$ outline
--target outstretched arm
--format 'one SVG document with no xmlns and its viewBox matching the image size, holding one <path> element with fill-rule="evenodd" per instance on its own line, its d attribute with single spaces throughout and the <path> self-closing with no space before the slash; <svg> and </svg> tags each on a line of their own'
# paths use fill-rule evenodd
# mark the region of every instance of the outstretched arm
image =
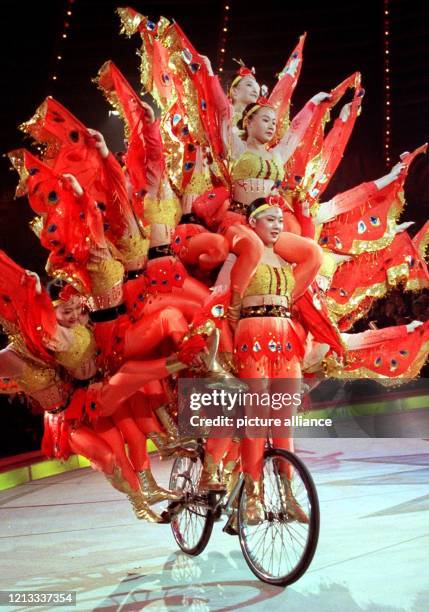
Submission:
<svg viewBox="0 0 429 612">
<path fill-rule="evenodd" d="M 320 92 L 313 97 L 293 119 L 288 130 L 279 143 L 271 150 L 282 159 L 285 164 L 293 154 L 302 141 L 307 130 L 314 119 L 320 103 L 330 99 L 330 94 L 324 92 Z"/>
</svg>

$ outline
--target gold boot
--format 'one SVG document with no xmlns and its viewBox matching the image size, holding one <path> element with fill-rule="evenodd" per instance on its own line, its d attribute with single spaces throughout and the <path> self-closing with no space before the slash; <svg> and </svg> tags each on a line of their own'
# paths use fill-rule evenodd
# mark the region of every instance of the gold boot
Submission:
<svg viewBox="0 0 429 612">
<path fill-rule="evenodd" d="M 198 450 L 197 452 L 198 443 L 191 439 L 170 441 L 167 435 L 163 432 L 152 432 L 146 436 L 154 443 L 158 450 L 161 459 L 167 459 L 173 456 L 183 456 L 193 458 L 198 457 Z"/>
<path fill-rule="evenodd" d="M 200 479 L 198 487 L 198 492 L 209 491 L 224 491 L 225 487 L 219 477 L 218 466 L 214 460 L 213 456 L 206 452 L 204 460 L 203 468 L 201 472 Z"/>
<path fill-rule="evenodd" d="M 251 475 L 244 473 L 246 496 L 246 509 L 247 525 L 257 525 L 265 520 L 265 510 L 263 504 L 263 488 L 262 479 L 254 481 Z"/>
<path fill-rule="evenodd" d="M 238 516 L 237 511 L 238 510 L 234 509 L 228 519 L 225 525 L 222 530 L 224 532 L 228 534 L 228 535 L 237 536 L 238 534 Z"/>
<path fill-rule="evenodd" d="M 191 452 L 191 451 L 196 449 L 198 445 L 197 441 L 193 438 L 189 437 L 180 437 L 179 430 L 166 405 L 162 405 L 155 410 L 155 412 L 157 417 L 164 428 L 169 440 L 168 444 L 165 445 L 166 450 L 176 453 L 177 450 L 180 455 L 186 454 L 185 450 L 190 450 L 188 456 L 196 456 L 196 454 Z"/>
<path fill-rule="evenodd" d="M 160 453 L 161 459 L 169 458 L 173 454 L 173 450 L 169 446 L 170 441 L 168 436 L 163 432 L 152 432 L 147 434 L 147 438 L 151 440 L 155 445 Z"/>
<path fill-rule="evenodd" d="M 163 522 L 163 519 L 149 507 L 147 500 L 140 489 L 136 490 L 132 489 L 128 482 L 123 477 L 119 467 L 115 467 L 112 475 L 106 475 L 107 480 L 109 481 L 114 488 L 125 494 L 130 501 L 137 519 L 146 520 L 149 522 L 158 523 Z"/>
<path fill-rule="evenodd" d="M 155 480 L 150 469 L 146 469 L 138 473 L 143 493 L 146 498 L 149 505 L 152 505 L 164 500 L 174 501 L 178 501 L 183 498 L 180 494 L 173 491 L 167 490 L 159 486 Z"/>
<path fill-rule="evenodd" d="M 208 347 L 209 351 L 207 355 L 203 355 L 203 360 L 207 370 L 204 375 L 212 381 L 207 384 L 208 387 L 219 388 L 223 389 L 226 382 L 229 390 L 235 390 L 244 392 L 248 389 L 247 385 L 241 381 L 230 372 L 223 367 L 217 358 L 220 338 L 220 331 L 217 327 L 209 340 Z"/>
<path fill-rule="evenodd" d="M 167 434 L 171 441 L 176 441 L 179 437 L 179 431 L 175 422 L 170 414 L 167 409 L 166 405 L 162 405 L 155 409 L 155 413 L 160 422 L 164 428 Z"/>
<path fill-rule="evenodd" d="M 309 518 L 300 505 L 293 494 L 292 490 L 291 481 L 285 474 L 281 474 L 280 476 L 285 489 L 285 494 L 286 510 L 289 518 L 298 522 L 308 524 L 309 522 Z"/>
<path fill-rule="evenodd" d="M 226 490 L 226 496 L 229 497 L 233 491 L 239 479 L 240 473 L 234 470 L 237 465 L 237 461 L 231 460 L 226 463 L 223 468 L 222 475 L 222 482 L 224 483 Z"/>
</svg>

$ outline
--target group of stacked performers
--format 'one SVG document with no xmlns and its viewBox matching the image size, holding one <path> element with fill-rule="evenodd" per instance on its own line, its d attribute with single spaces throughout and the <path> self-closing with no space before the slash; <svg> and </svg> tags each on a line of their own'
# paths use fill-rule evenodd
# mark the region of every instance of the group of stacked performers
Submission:
<svg viewBox="0 0 429 612">
<path fill-rule="evenodd" d="M 54 98 L 48 97 L 21 128 L 38 147 L 38 155 L 22 148 L 8 154 L 20 177 L 16 195 L 25 195 L 36 216 L 31 225 L 48 254 L 46 270 L 51 279 L 45 288 L 38 277 L 0 252 L 0 318 L 10 342 L 0 353 L 1 393 L 23 393 L 44 410 L 43 451 L 50 457 L 65 459 L 72 453 L 81 454 L 130 500 L 137 516 L 156 523 L 164 520 L 150 506 L 162 500 L 179 500 L 179 493 L 161 488 L 152 475 L 146 440 L 152 440 L 162 455 L 194 452 L 191 445 L 179 435 L 173 386 L 182 370 L 205 376 L 244 378 L 252 391 L 274 390 L 285 378 L 298 389 L 302 376 L 368 377 L 382 380 L 415 378 L 429 353 L 429 324 L 415 321 L 407 325 L 349 333 L 354 323 L 368 312 L 374 301 L 398 286 L 415 291 L 429 287 L 429 275 L 424 256 L 429 233 L 429 222 L 411 239 L 407 223 L 397 223 L 404 207 L 404 183 L 411 163 L 427 146 L 405 153 L 389 173 L 324 201 L 323 194 L 340 161 L 360 111 L 364 93 L 358 72 L 330 91 L 316 94 L 290 119 L 291 98 L 301 69 L 305 36 L 300 38 L 269 96 L 264 98 L 253 70 L 241 65 L 225 94 L 206 57 L 199 55 L 179 26 L 162 17 L 156 24 L 129 8 L 119 10 L 123 34 L 141 36 L 141 77 L 144 101 L 111 60 L 102 65 L 95 82 L 123 120 L 126 149 L 120 160 L 110 152 L 101 133 L 86 126 Z M 199 487 L 201 491 L 231 490 L 241 471 L 244 475 L 248 521 L 256 524 L 263 518 L 262 464 L 265 438 L 217 439 L 208 436 Z M 293 496 L 287 467 L 282 477 L 292 519 L 306 523 L 308 518 Z M 351 88 L 352 101 L 344 105 L 332 125 L 328 123 L 332 110 Z M 276 446 L 293 450 L 292 431 L 287 437 L 273 439 Z M 217 359 L 213 359 L 213 346 L 218 347 Z"/>
</svg>

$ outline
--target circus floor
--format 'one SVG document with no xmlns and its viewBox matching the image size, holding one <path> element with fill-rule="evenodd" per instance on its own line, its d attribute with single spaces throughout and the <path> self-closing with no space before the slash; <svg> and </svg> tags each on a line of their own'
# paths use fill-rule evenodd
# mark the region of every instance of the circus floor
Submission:
<svg viewBox="0 0 429 612">
<path fill-rule="evenodd" d="M 389 612 L 429 610 L 429 586 L 427 575 L 429 540 L 429 440 L 349 439 L 299 440 L 300 454 L 314 475 L 320 498 L 322 522 L 319 544 L 314 560 L 304 577 L 285 590 L 260 583 L 249 571 L 241 555 L 238 539 L 222 533 L 220 523 L 215 524 L 211 541 L 200 557 L 190 558 L 178 552 L 169 527 L 141 523 L 134 519 L 127 501 L 107 484 L 101 475 L 87 468 L 32 482 L 0 493 L 1 590 L 76 590 L 78 610 L 238 610 L 267 610 L 273 607 L 289 611 L 370 611 Z M 154 470 L 160 482 L 167 483 L 170 465 L 154 458 Z"/>
</svg>

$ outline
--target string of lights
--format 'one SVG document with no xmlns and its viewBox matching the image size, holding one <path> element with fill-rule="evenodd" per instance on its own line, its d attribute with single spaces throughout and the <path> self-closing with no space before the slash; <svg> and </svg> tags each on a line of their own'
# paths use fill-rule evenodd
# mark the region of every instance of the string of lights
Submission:
<svg viewBox="0 0 429 612">
<path fill-rule="evenodd" d="M 384 0 L 383 9 L 383 34 L 384 78 L 384 157 L 386 166 L 390 166 L 391 158 L 391 138 L 392 134 L 391 125 L 391 81 L 390 42 L 390 15 L 389 0 Z"/>
<path fill-rule="evenodd" d="M 73 13 L 73 5 L 75 4 L 75 0 L 66 0 L 64 11 L 63 24 L 61 32 L 55 48 L 55 54 L 53 64 L 52 74 L 50 76 L 50 81 L 56 82 L 60 78 L 61 66 L 63 60 L 65 45 L 65 43 L 70 34 L 70 26 Z"/>
<path fill-rule="evenodd" d="M 218 63 L 218 72 L 222 73 L 224 69 L 224 65 L 226 53 L 227 35 L 229 30 L 230 8 L 230 3 L 226 2 L 223 5 L 223 15 L 219 40 Z"/>
</svg>

